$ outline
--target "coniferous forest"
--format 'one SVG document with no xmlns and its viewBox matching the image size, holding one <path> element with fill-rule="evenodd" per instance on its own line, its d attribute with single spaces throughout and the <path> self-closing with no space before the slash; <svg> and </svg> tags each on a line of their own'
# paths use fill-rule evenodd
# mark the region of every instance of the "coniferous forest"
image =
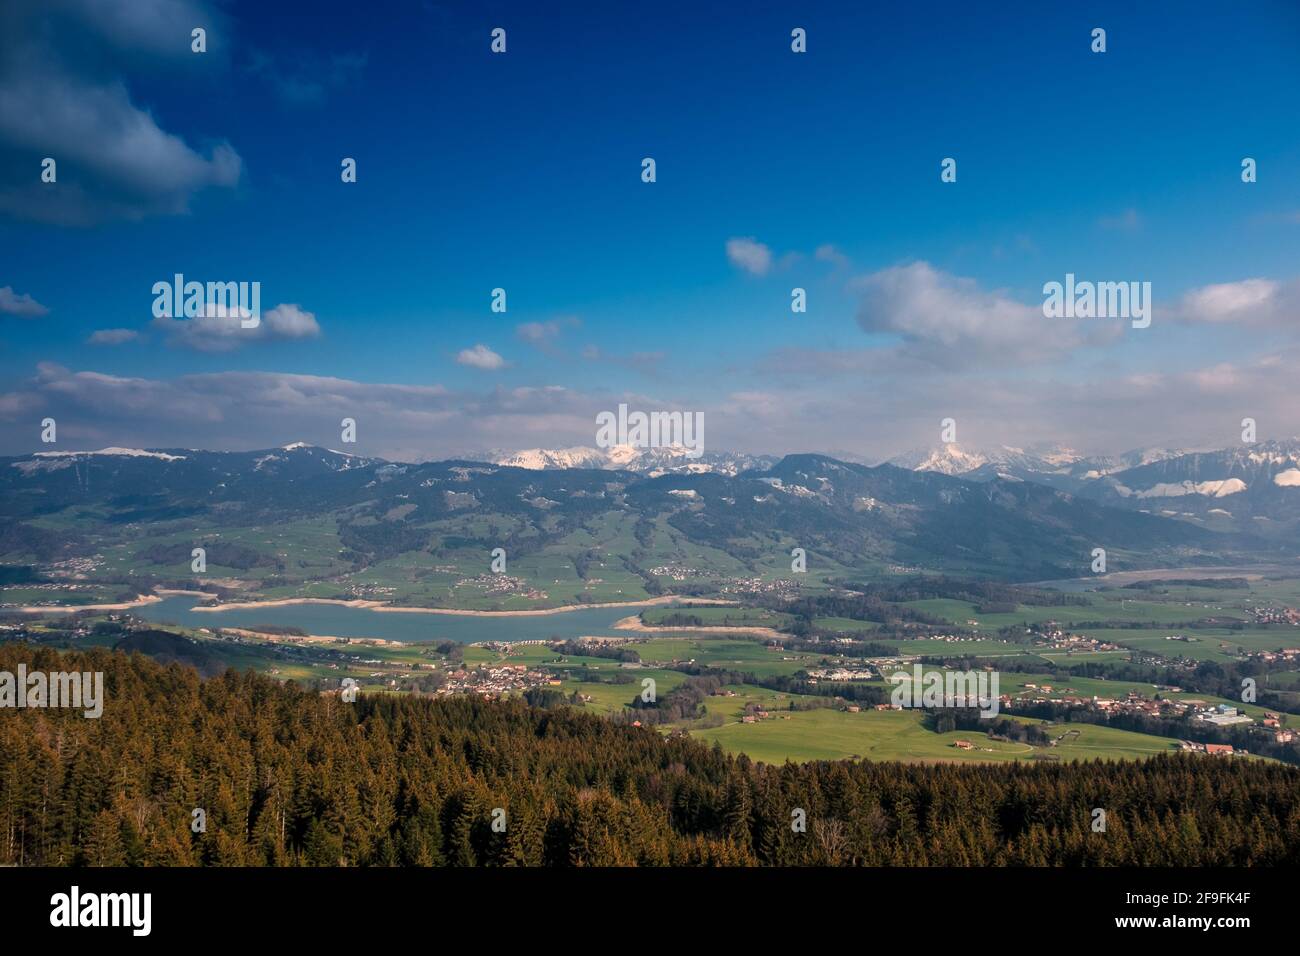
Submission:
<svg viewBox="0 0 1300 956">
<path fill-rule="evenodd" d="M 1300 864 L 1300 770 L 1276 763 L 1172 754 L 1138 762 L 1046 763 L 1030 766 L 820 762 L 768 767 L 679 736 L 622 725 L 568 708 L 537 710 L 520 701 L 364 696 L 352 704 L 249 673 L 201 679 L 194 670 L 103 650 L 75 654 L 9 644 L 0 648 L 0 669 L 104 671 L 104 716 L 87 720 L 78 710 L 30 709 L 0 711 L 0 864 L 69 866 L 584 866 L 633 865 L 1268 866 Z M 1105 832 L 1093 829 L 1097 808 L 1105 810 Z"/>
</svg>

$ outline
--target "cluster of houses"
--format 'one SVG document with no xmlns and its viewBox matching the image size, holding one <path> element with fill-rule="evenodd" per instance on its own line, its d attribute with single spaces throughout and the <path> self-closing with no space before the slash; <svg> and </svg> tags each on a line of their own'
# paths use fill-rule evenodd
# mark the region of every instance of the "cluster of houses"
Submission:
<svg viewBox="0 0 1300 956">
<path fill-rule="evenodd" d="M 765 720 L 774 719 L 778 718 L 784 720 L 792 719 L 788 713 L 774 713 L 757 705 L 750 704 L 746 706 L 744 713 L 740 716 L 740 722 L 744 724 L 753 724 Z"/>
<path fill-rule="evenodd" d="M 21 585 L 22 591 L 36 591 L 45 592 L 50 595 L 49 599 L 41 599 L 25 600 L 21 602 L 0 602 L 0 608 L 7 608 L 24 606 L 41 607 L 64 607 L 68 602 L 68 596 L 76 592 L 90 592 L 98 594 L 102 591 L 100 585 L 39 582 L 35 582 Z"/>
<path fill-rule="evenodd" d="M 723 584 L 719 592 L 723 594 L 748 595 L 768 595 L 784 600 L 793 600 L 799 596 L 800 586 L 797 582 L 788 579 L 766 580 L 761 577 L 733 579 Z"/>
<path fill-rule="evenodd" d="M 525 665 L 502 664 L 497 666 L 486 666 L 472 670 L 460 669 L 448 672 L 446 682 L 436 691 L 439 695 L 462 694 L 474 694 L 491 698 L 540 686 L 561 686 L 563 681 L 550 672 L 531 669 Z"/>
<path fill-rule="evenodd" d="M 1078 634 L 1069 633 L 1063 630 L 1053 622 L 1045 622 L 1034 634 L 1033 642 L 1036 648 L 1052 650 L 1064 650 L 1069 653 L 1082 652 L 1115 651 L 1122 649 L 1119 645 Z"/>
<path fill-rule="evenodd" d="M 1289 607 L 1282 608 L 1268 607 L 1256 607 L 1247 609 L 1252 613 L 1255 624 L 1288 624 L 1294 626 L 1300 626 L 1300 610 Z"/>
<path fill-rule="evenodd" d="M 873 704 L 870 709 L 877 711 L 900 710 L 904 709 L 901 704 L 889 703 Z M 862 709 L 860 705 L 854 704 L 847 704 L 843 709 L 849 713 L 859 713 Z"/>
<path fill-rule="evenodd" d="M 1219 756 L 1231 756 L 1235 754 L 1247 754 L 1247 751 L 1235 751 L 1232 745 L 1224 744 L 1202 743 L 1184 740 L 1180 744 L 1180 750 L 1184 752 L 1196 752 Z"/>
<path fill-rule="evenodd" d="M 1296 648 L 1284 648 L 1277 651 L 1259 651 L 1248 654 L 1248 658 L 1266 663 L 1281 663 L 1286 664 L 1300 662 L 1300 647 Z"/>
<path fill-rule="evenodd" d="M 987 641 L 991 638 L 981 636 L 977 634 L 926 634 L 924 639 L 928 641 L 934 641 L 948 643 L 960 643 Z M 975 620 L 966 622 L 974 626 L 979 624 Z"/>
<path fill-rule="evenodd" d="M 483 590 L 487 595 L 502 596 L 520 596 L 532 600 L 545 600 L 549 598 L 547 593 L 528 585 L 525 580 L 502 573 L 487 572 L 471 578 L 462 578 L 455 583 L 455 587 L 473 587 Z"/>
<path fill-rule="evenodd" d="M 345 590 L 346 597 L 351 600 L 392 600 L 396 595 L 397 591 L 396 587 L 365 583 L 363 584 L 351 584 Z"/>
<path fill-rule="evenodd" d="M 809 684 L 816 684 L 820 679 L 835 682 L 860 681 L 872 680 L 882 675 L 877 669 L 866 663 L 854 662 L 843 665 L 811 669 L 807 671 Z"/>
<path fill-rule="evenodd" d="M 1025 683 L 1025 692 L 1017 697 L 1002 695 L 999 702 L 1005 710 L 1028 704 L 1051 702 L 1090 708 L 1109 714 L 1136 714 L 1153 717 L 1179 717 L 1217 727 L 1252 725 L 1256 731 L 1271 738 L 1275 743 L 1291 743 L 1295 738 L 1294 732 L 1284 727 L 1280 713 L 1266 712 L 1263 720 L 1257 724 L 1254 718 L 1225 703 L 1213 704 L 1201 699 L 1151 699 L 1132 691 L 1121 697 L 1111 698 L 1078 696 L 1069 686 L 1058 691 L 1062 696 L 1052 696 L 1053 686 Z M 1160 687 L 1160 691 L 1179 693 L 1178 687 Z"/>
<path fill-rule="evenodd" d="M 673 565 L 665 565 L 649 569 L 649 573 L 656 576 L 667 577 L 674 581 L 684 581 L 689 579 L 708 576 L 707 572 L 700 569 Z"/>
</svg>

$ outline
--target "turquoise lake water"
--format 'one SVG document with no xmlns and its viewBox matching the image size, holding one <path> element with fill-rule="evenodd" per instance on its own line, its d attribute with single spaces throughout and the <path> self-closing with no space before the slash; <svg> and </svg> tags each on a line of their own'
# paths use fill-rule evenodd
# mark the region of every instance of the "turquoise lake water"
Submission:
<svg viewBox="0 0 1300 956">
<path fill-rule="evenodd" d="M 583 636 L 630 636 L 631 632 L 614 629 L 614 622 L 640 611 L 638 607 L 580 609 L 547 615 L 508 617 L 385 612 L 337 605 L 305 604 L 211 612 L 192 610 L 199 600 L 189 596 L 170 596 L 157 603 L 132 609 L 134 614 L 146 620 L 190 627 L 219 627 L 248 628 L 254 625 L 297 627 L 311 634 L 356 638 L 367 637 L 406 642 L 449 640 L 465 643 L 493 640 L 508 641 L 548 639 L 568 639 Z"/>
</svg>

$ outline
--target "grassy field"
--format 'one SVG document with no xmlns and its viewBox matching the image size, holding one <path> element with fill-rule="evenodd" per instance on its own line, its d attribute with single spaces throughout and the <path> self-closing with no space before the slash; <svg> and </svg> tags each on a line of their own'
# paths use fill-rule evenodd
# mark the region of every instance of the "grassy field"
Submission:
<svg viewBox="0 0 1300 956">
<path fill-rule="evenodd" d="M 1124 592 L 1108 591 L 1088 595 L 1089 605 L 1032 606 L 1020 605 L 1014 612 L 983 614 L 979 613 L 975 604 L 964 601 L 941 599 L 907 602 L 904 606 L 941 617 L 956 625 L 991 631 L 1004 627 L 1023 624 L 1039 624 L 1052 621 L 1066 625 L 1083 622 L 1112 620 L 1156 625 L 1199 620 L 1208 617 L 1248 620 L 1248 614 L 1239 608 L 1227 605 L 1224 600 L 1225 593 L 1233 596 L 1235 601 L 1247 592 L 1234 590 L 1229 592 L 1215 591 L 1216 601 L 1150 600 L 1143 591 Z"/>
<path fill-rule="evenodd" d="M 879 623 L 827 616 L 813 621 L 823 631 L 882 642 L 902 655 L 1032 662 L 1033 673 L 1000 672 L 1000 691 L 1007 694 L 1044 693 L 1051 697 L 1118 698 L 1132 691 L 1149 698 L 1157 693 L 1153 684 L 1044 674 L 1039 667 L 1129 662 L 1132 652 L 1221 663 L 1238 660 L 1241 653 L 1300 646 L 1300 627 L 1254 624 L 1251 608 L 1300 605 L 1300 581 L 1253 581 L 1246 587 L 1222 588 L 1183 585 L 1088 592 L 1085 605 L 1019 606 L 1013 612 L 983 615 L 970 601 L 920 600 L 906 605 L 978 635 L 975 640 L 876 639 Z M 512 558 L 506 572 L 545 593 L 545 598 L 491 593 L 484 578 L 488 556 L 473 550 L 443 551 L 438 559 L 415 551 L 354 572 L 338 558 L 341 548 L 334 522 L 321 519 L 262 528 L 188 529 L 178 523 L 156 537 L 105 542 L 103 568 L 122 574 L 136 571 L 151 546 L 210 536 L 275 556 L 280 565 L 231 570 L 209 564 L 209 574 L 245 580 L 265 598 L 292 595 L 333 596 L 350 590 L 397 602 L 484 609 L 627 600 L 647 596 L 643 575 L 601 555 L 635 542 L 634 525 L 625 515 L 606 514 L 531 553 Z M 734 697 L 709 697 L 704 706 L 723 726 L 691 731 L 700 738 L 763 761 L 849 758 L 936 761 L 1127 758 L 1169 750 L 1174 741 L 1090 724 L 1061 725 L 1057 746 L 1046 748 L 987 740 L 979 731 L 937 734 L 926 728 L 920 713 L 865 710 L 855 715 L 837 707 L 790 711 L 791 696 L 752 685 L 733 685 Z M 627 635 L 644 666 L 626 669 L 610 658 L 559 654 L 545 645 L 517 644 L 507 653 L 471 645 L 459 648 L 465 667 L 506 662 L 549 670 L 562 680 L 559 690 L 589 696 L 587 708 L 600 714 L 622 711 L 650 677 L 662 697 L 687 679 L 671 665 L 687 662 L 769 678 L 820 666 L 836 657 L 767 647 L 764 640 L 707 631 L 707 626 L 787 627 L 792 616 L 757 606 L 646 607 L 641 619 L 655 627 L 677 612 L 700 618 L 706 629 Z M 395 673 L 420 673 L 417 665 L 449 662 L 432 644 L 328 644 L 317 661 L 269 642 L 221 643 L 218 653 L 233 666 L 271 672 L 284 679 L 356 677 L 367 690 L 384 690 Z M 731 575 L 789 578 L 788 563 L 774 562 L 760 569 L 744 567 L 724 553 L 691 543 L 664 521 L 659 521 L 637 559 L 640 572 L 667 568 L 695 583 L 720 583 Z M 1123 647 L 1119 651 L 1067 653 L 997 639 L 998 629 L 1047 622 Z M 429 525 L 431 535 L 478 539 L 489 532 L 482 516 L 467 514 Z M 57 595 L 66 602 L 99 603 L 121 592 L 90 582 Z M 17 585 L 0 590 L 0 599 L 19 604 L 52 599 L 49 589 Z M 1229 704 L 1258 719 L 1265 708 L 1201 693 L 1164 694 Z M 1270 674 L 1260 687 L 1300 691 L 1300 672 Z M 751 725 L 739 722 L 747 704 L 768 708 L 774 716 Z M 189 576 L 187 564 L 146 570 L 179 578 Z M 1242 628 L 1202 626 L 1207 619 L 1244 622 Z M 813 572 L 813 554 L 805 591 L 824 587 Z M 591 554 L 581 577 L 572 554 Z M 957 750 L 952 742 L 969 738 L 980 750 Z M 261 583 L 274 574 L 284 582 L 274 587 Z M 828 698 L 804 698 L 800 704 L 824 703 Z M 673 574 L 659 574 L 663 584 L 671 586 Z M 60 515 L 47 520 L 51 529 L 60 526 Z M 1070 627 L 1086 620 L 1103 626 Z M 1177 633 L 1192 641 L 1166 640 Z"/>
<path fill-rule="evenodd" d="M 1169 751 L 1177 744 L 1174 740 L 1086 724 L 1062 725 L 1061 732 L 1072 732 L 1055 747 L 1039 748 L 1020 743 L 990 740 L 976 731 L 933 732 L 924 726 L 922 713 L 907 711 L 865 711 L 855 714 L 827 709 L 780 714 L 753 724 L 730 722 L 721 727 L 693 732 L 700 739 L 719 742 L 726 750 L 745 753 L 753 759 L 773 763 L 796 760 L 860 758 L 874 760 L 980 762 L 1025 761 L 1047 753 L 1065 760 L 1138 757 Z M 970 741 L 978 750 L 959 750 L 953 744 L 958 738 Z"/>
<path fill-rule="evenodd" d="M 646 625 L 654 627 L 665 626 L 664 621 L 675 616 L 682 616 L 699 619 L 702 626 L 751 627 L 779 628 L 788 624 L 793 620 L 791 616 L 762 608 L 731 606 L 702 606 L 660 608 L 648 608 L 640 613 L 641 619 Z"/>
</svg>

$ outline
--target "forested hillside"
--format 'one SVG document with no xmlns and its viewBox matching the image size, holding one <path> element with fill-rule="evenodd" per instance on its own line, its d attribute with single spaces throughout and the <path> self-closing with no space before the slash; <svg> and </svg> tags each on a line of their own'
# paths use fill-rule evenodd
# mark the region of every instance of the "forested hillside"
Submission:
<svg viewBox="0 0 1300 956">
<path fill-rule="evenodd" d="M 255 675 L 230 673 L 204 681 L 192 669 L 101 650 L 75 654 L 8 644 L 0 647 L 0 669 L 105 671 L 105 703 L 101 720 L 70 710 L 0 710 L 0 863 L 30 865 L 597 865 L 733 864 L 934 865 L 1279 865 L 1300 863 L 1300 770 L 1273 763 L 1176 755 L 1123 763 L 964 766 L 818 762 L 770 768 L 688 740 L 575 712 L 469 698 L 362 697 L 354 705 Z M 1105 833 L 1091 830 L 1094 807 L 1108 814 Z M 206 812 L 206 832 L 191 832 L 195 808 Z M 798 809 L 806 812 L 806 833 L 791 828 Z M 504 810 L 504 833 L 492 829 L 495 809 Z"/>
<path fill-rule="evenodd" d="M 576 591 L 555 594 L 556 603 L 599 599 L 586 586 L 618 580 L 606 600 L 672 589 L 703 594 L 725 579 L 768 572 L 789 573 L 791 547 L 805 548 L 813 575 L 877 570 L 898 563 L 1024 582 L 1086 574 L 1099 540 L 1128 567 L 1177 567 L 1228 559 L 1259 560 L 1261 544 L 1245 536 L 1218 534 L 1159 516 L 1122 511 L 1026 481 L 979 482 L 886 466 L 871 468 L 817 455 L 789 455 L 768 469 L 736 474 L 648 474 L 590 469 L 539 471 L 464 461 L 396 464 L 297 445 L 257 452 L 171 451 L 0 458 L 0 557 L 12 577 L 33 579 L 68 568 L 128 599 L 152 586 L 208 587 L 229 578 L 274 597 L 294 596 L 309 583 L 329 583 L 311 596 L 357 597 L 348 587 L 414 587 L 413 604 L 444 606 L 427 592 L 431 576 L 479 574 L 494 548 L 504 548 L 516 574 L 532 568 L 534 583 L 552 588 L 569 579 Z M 192 570 L 193 548 L 204 548 L 207 571 Z M 651 569 L 689 566 L 689 580 Z"/>
</svg>

